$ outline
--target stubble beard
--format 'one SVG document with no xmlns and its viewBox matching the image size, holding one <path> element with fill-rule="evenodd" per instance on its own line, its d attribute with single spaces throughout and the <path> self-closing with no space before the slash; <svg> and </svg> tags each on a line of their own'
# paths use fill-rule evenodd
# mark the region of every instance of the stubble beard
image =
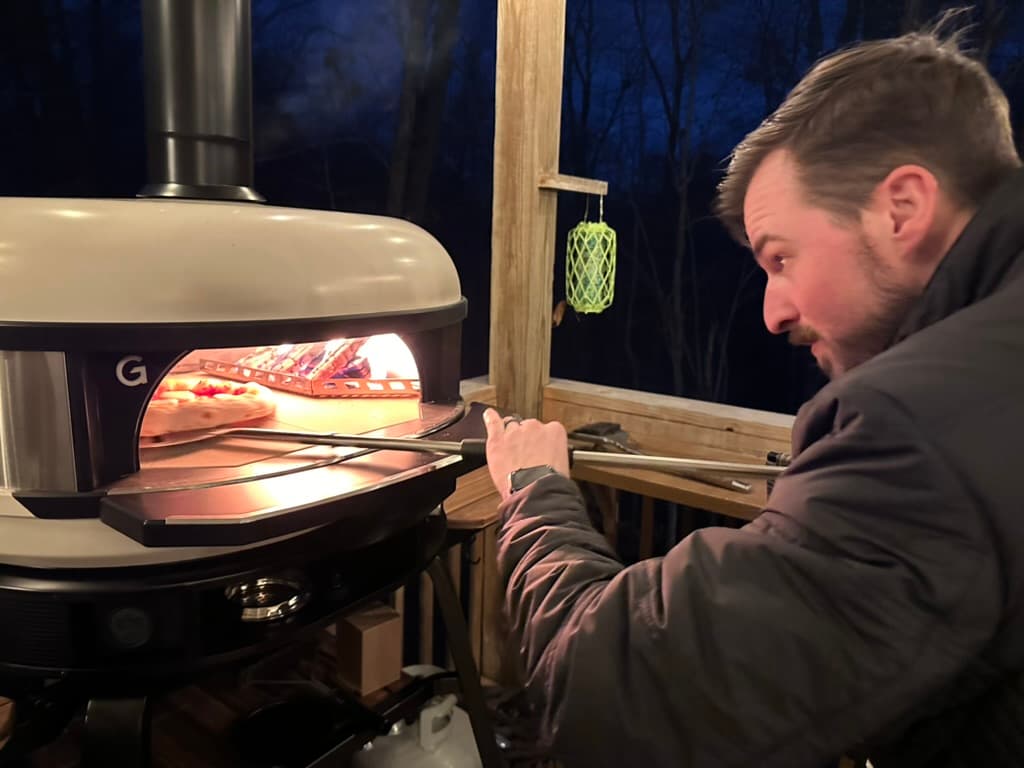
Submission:
<svg viewBox="0 0 1024 768">
<path fill-rule="evenodd" d="M 807 326 L 796 327 L 789 335 L 790 343 L 799 346 L 808 346 L 819 340 L 826 346 L 825 354 L 815 360 L 828 379 L 834 379 L 866 362 L 887 349 L 891 345 L 900 326 L 921 294 L 919 290 L 900 283 L 877 254 L 866 238 L 862 238 L 859 261 L 872 290 L 874 305 L 866 309 L 862 321 L 854 330 L 833 340 L 824 340 L 816 330 Z"/>
<path fill-rule="evenodd" d="M 862 239 L 859 261 L 872 290 L 874 301 L 873 306 L 866 309 L 863 320 L 854 331 L 837 340 L 834 345 L 835 359 L 831 365 L 821 366 L 826 375 L 833 378 L 853 369 L 885 351 L 894 341 L 897 331 L 920 296 L 920 288 L 901 283 L 886 264 L 881 259 L 866 239 Z"/>
</svg>

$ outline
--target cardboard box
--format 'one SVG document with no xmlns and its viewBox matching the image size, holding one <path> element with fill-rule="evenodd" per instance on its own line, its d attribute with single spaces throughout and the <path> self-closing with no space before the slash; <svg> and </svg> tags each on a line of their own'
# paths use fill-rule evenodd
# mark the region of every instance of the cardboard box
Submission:
<svg viewBox="0 0 1024 768">
<path fill-rule="evenodd" d="M 338 621 L 335 628 L 338 672 L 340 682 L 361 696 L 374 692 L 399 680 L 401 676 L 402 660 L 402 624 L 401 615 L 391 607 L 380 603 L 374 603 Z"/>
</svg>

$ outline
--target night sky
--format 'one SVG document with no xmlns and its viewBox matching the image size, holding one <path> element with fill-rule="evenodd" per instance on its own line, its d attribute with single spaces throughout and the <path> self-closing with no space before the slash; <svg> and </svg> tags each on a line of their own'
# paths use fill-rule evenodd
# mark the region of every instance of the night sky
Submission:
<svg viewBox="0 0 1024 768">
<path fill-rule="evenodd" d="M 576 316 L 570 309 L 553 332 L 552 375 L 791 413 L 823 382 L 807 353 L 769 335 L 760 320 L 762 281 L 748 252 L 730 242 L 708 211 L 729 149 L 762 120 L 818 56 L 851 40 L 887 36 L 919 25 L 949 4 L 884 0 L 568 0 L 561 157 L 561 172 L 609 180 L 604 216 L 619 236 L 616 302 L 601 315 Z M 446 246 L 459 270 L 471 312 L 464 329 L 463 375 L 476 376 L 487 371 L 496 4 L 491 0 L 254 0 L 254 96 L 256 187 L 273 204 L 397 215 L 422 225 Z M 132 197 L 145 182 L 140 16 L 137 0 L 43 0 L 0 4 L 0 195 Z M 1024 10 L 1019 2 L 996 2 L 975 13 L 971 41 L 1008 91 L 1018 127 L 1024 100 Z M 564 298 L 565 233 L 584 216 L 585 196 L 559 195 L 554 302 Z"/>
</svg>

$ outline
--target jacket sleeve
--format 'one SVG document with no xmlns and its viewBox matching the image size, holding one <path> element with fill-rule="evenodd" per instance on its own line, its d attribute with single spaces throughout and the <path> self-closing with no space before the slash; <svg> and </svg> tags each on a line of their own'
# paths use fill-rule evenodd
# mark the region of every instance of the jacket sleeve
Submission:
<svg viewBox="0 0 1024 768">
<path fill-rule="evenodd" d="M 575 484 L 561 476 L 547 476 L 504 503 L 498 555 L 510 619 L 531 690 L 541 703 L 543 740 L 571 766 L 816 766 L 880 732 L 949 682 L 993 633 L 1000 611 L 999 569 L 983 514 L 935 448 L 926 444 L 898 406 L 879 393 L 859 392 L 838 402 L 819 404 L 794 442 L 807 445 L 776 483 L 767 511 L 743 529 L 706 528 L 691 534 L 664 556 L 625 567 L 589 522 Z"/>
</svg>

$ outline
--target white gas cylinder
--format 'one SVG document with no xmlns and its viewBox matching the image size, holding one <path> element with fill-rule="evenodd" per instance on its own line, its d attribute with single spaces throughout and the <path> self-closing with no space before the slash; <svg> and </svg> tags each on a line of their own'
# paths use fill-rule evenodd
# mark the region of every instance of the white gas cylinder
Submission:
<svg viewBox="0 0 1024 768">
<path fill-rule="evenodd" d="M 450 694 L 435 697 L 427 702 L 412 725 L 401 721 L 393 726 L 388 734 L 376 738 L 353 757 L 352 768 L 483 768 L 467 712 L 456 705 L 456 696 Z M 420 676 L 443 671 L 439 668 L 424 665 L 405 669 L 405 673 Z"/>
</svg>

